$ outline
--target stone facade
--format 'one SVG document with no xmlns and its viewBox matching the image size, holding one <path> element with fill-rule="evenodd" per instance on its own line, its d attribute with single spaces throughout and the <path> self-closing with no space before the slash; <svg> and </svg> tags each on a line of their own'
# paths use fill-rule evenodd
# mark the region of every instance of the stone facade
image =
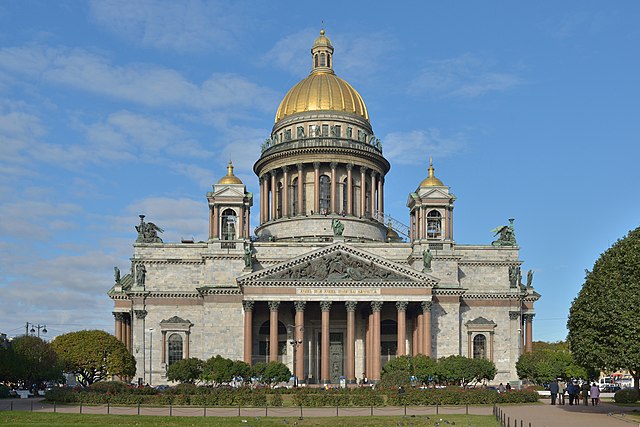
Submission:
<svg viewBox="0 0 640 427">
<path fill-rule="evenodd" d="M 382 154 L 382 144 L 374 137 L 364 103 L 350 104 L 338 96 L 360 99 L 355 89 L 334 75 L 331 62 L 323 62 L 334 56 L 330 40 L 322 33 L 313 45 L 314 66 L 310 77 L 301 82 L 307 92 L 293 88 L 278 110 L 278 119 L 254 168 L 260 184 L 259 197 L 260 222 L 251 238 L 249 218 L 254 199 L 229 165 L 227 173 L 206 196 L 210 211 L 209 239 L 205 242 L 164 243 L 158 238 L 141 217 L 138 240 L 134 245 L 131 272 L 119 278 L 108 294 L 114 300 L 115 335 L 125 343 L 137 360 L 138 377 L 152 384 L 165 383 L 167 366 L 185 357 L 209 358 L 218 355 L 251 363 L 278 359 L 288 364 L 300 382 L 333 384 L 343 375 L 351 384 L 364 374 L 374 382 L 379 380 L 382 365 L 395 356 L 423 354 L 438 358 L 454 355 L 490 358 L 499 370 L 495 382 L 516 380 L 515 362 L 521 353 L 531 348 L 534 302 L 541 296 L 521 282 L 520 261 L 511 223 L 504 228 L 512 237 L 492 245 L 462 245 L 453 240 L 453 194 L 435 175 L 432 163 L 424 181 L 408 194 L 408 226 L 384 214 L 384 179 L 391 166 Z M 329 75 L 339 92 L 323 92 L 322 80 Z M 323 102 L 301 99 L 302 93 L 317 94 Z"/>
</svg>

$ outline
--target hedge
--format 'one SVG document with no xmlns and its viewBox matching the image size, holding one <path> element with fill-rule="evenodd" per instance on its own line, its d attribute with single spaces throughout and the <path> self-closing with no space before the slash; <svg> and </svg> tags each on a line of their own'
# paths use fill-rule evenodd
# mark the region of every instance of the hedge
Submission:
<svg viewBox="0 0 640 427">
<path fill-rule="evenodd" d="M 282 394 L 291 394 L 290 402 L 293 406 L 316 407 L 329 406 L 333 407 L 400 406 L 451 405 L 537 402 L 539 393 L 531 391 L 511 391 L 504 393 L 498 393 L 494 390 L 482 389 L 465 389 L 454 387 L 427 390 L 409 388 L 402 393 L 395 389 L 376 389 L 368 388 L 334 389 L 326 390 L 319 388 L 304 387 L 295 389 L 260 389 L 223 387 L 219 388 L 205 387 L 179 387 L 168 389 L 164 392 L 146 388 L 136 389 L 107 383 L 78 390 L 60 388 L 47 391 L 45 397 L 47 401 L 63 403 L 141 405 L 157 405 L 232 406 L 254 407 L 271 406 L 284 406 Z"/>
<path fill-rule="evenodd" d="M 640 399 L 639 393 L 636 389 L 632 388 L 625 388 L 627 389 L 618 390 L 614 395 L 614 401 L 617 403 L 634 403 Z"/>
</svg>

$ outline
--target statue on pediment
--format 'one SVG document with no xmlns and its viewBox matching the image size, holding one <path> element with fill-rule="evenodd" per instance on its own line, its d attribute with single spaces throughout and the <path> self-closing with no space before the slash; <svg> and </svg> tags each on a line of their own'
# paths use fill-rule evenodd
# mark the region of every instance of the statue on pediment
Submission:
<svg viewBox="0 0 640 427">
<path fill-rule="evenodd" d="M 431 272 L 432 270 L 431 265 L 433 258 L 433 254 L 431 253 L 429 248 L 427 248 L 423 253 L 423 272 Z"/>
<path fill-rule="evenodd" d="M 115 267 L 114 268 L 114 279 L 116 284 L 120 284 L 121 280 L 121 274 L 120 270 L 117 266 Z"/>
<path fill-rule="evenodd" d="M 527 274 L 527 281 L 526 286 L 527 288 L 531 288 L 532 287 L 533 275 L 534 274 L 533 270 L 529 270 Z"/>
<path fill-rule="evenodd" d="M 333 231 L 333 235 L 336 236 L 342 236 L 344 231 L 344 224 L 338 219 L 333 217 L 331 226 Z"/>
</svg>

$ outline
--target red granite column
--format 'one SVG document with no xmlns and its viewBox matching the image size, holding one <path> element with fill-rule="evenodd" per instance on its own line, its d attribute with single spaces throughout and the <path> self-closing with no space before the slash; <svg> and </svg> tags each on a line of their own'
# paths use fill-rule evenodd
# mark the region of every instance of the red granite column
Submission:
<svg viewBox="0 0 640 427">
<path fill-rule="evenodd" d="M 332 301 L 320 301 L 321 315 L 321 384 L 330 384 L 329 364 L 330 352 L 329 354 L 330 338 L 330 312 Z"/>
<path fill-rule="evenodd" d="M 297 343 L 295 348 L 296 368 L 295 376 L 298 378 L 298 381 L 305 381 L 305 361 L 304 352 L 305 348 L 304 333 L 304 312 L 306 304 L 306 301 L 294 301 L 295 311 L 295 330 L 294 335 Z"/>
<path fill-rule="evenodd" d="M 426 301 L 422 303 L 424 328 L 423 326 L 423 354 L 430 357 L 432 354 L 432 344 L 431 321 L 431 315 L 432 301 Z"/>
<path fill-rule="evenodd" d="M 337 199 L 336 194 L 337 184 L 336 179 L 337 179 L 336 175 L 337 162 L 330 162 L 331 174 L 331 201 L 330 205 L 331 213 L 336 213 Z"/>
<path fill-rule="evenodd" d="M 381 353 L 380 326 L 380 312 L 383 305 L 383 301 L 375 301 L 371 303 L 373 315 L 373 333 L 372 364 L 372 381 L 376 382 L 380 380 L 381 372 L 381 363 L 380 359 Z"/>
<path fill-rule="evenodd" d="M 346 349 L 346 356 L 347 360 L 346 367 L 346 378 L 348 384 L 356 384 L 355 367 L 355 312 L 357 305 L 357 301 L 348 301 L 345 303 L 347 314 L 347 326 Z"/>
<path fill-rule="evenodd" d="M 118 312 L 113 312 L 113 315 L 115 320 L 115 324 L 114 328 L 115 336 L 119 341 L 122 341 L 121 332 L 122 325 L 121 327 L 122 319 L 122 313 Z"/>
<path fill-rule="evenodd" d="M 289 217 L 289 185 L 288 170 L 288 166 L 282 166 L 283 176 L 283 191 L 282 195 L 283 199 L 283 217 Z"/>
<path fill-rule="evenodd" d="M 269 351 L 269 362 L 278 361 L 278 312 L 280 301 L 269 301 L 268 303 L 270 311 L 270 328 Z"/>
<path fill-rule="evenodd" d="M 276 171 L 274 170 L 272 171 L 271 172 L 271 183 L 270 187 L 271 195 L 271 220 L 273 220 L 277 219 L 277 203 L 276 199 L 277 195 L 276 186 Z"/>
<path fill-rule="evenodd" d="M 371 173 L 371 181 L 370 202 L 370 213 L 372 217 L 375 216 L 376 212 L 376 190 L 377 186 L 376 181 L 376 177 L 377 173 L 376 172 L 372 170 Z"/>
<path fill-rule="evenodd" d="M 347 171 L 347 187 L 346 185 L 347 193 L 346 195 L 347 199 L 347 215 L 353 215 L 353 187 L 352 174 L 353 164 L 350 163 L 346 165 Z"/>
<path fill-rule="evenodd" d="M 372 372 L 372 347 L 373 349 L 372 343 L 373 337 L 372 339 L 373 327 L 373 313 L 369 310 L 367 322 L 366 336 L 366 340 L 365 345 L 366 343 L 365 366 L 365 370 L 367 378 L 371 378 Z"/>
<path fill-rule="evenodd" d="M 319 170 L 320 166 L 320 162 L 313 162 L 314 170 L 314 213 L 319 215 L 320 205 L 320 184 L 319 180 L 320 176 Z"/>
<path fill-rule="evenodd" d="M 359 216 L 364 218 L 365 214 L 366 192 L 366 173 L 367 167 L 362 166 L 360 169 L 361 173 L 360 182 L 361 191 L 360 192 L 360 203 Z"/>
<path fill-rule="evenodd" d="M 402 356 L 406 355 L 406 309 L 408 305 L 408 301 L 396 301 L 397 315 L 397 356 Z"/>
<path fill-rule="evenodd" d="M 417 339 L 418 337 L 417 346 L 417 350 L 418 354 L 424 354 L 423 349 L 423 342 L 424 316 L 421 308 L 419 308 L 419 311 L 417 317 Z"/>
<path fill-rule="evenodd" d="M 531 353 L 532 351 L 532 321 L 535 314 L 525 314 L 524 317 L 525 317 L 526 327 L 526 352 Z"/>
<path fill-rule="evenodd" d="M 244 327 L 243 340 L 244 346 L 243 359 L 245 363 L 252 364 L 252 351 L 253 335 L 252 322 L 254 305 L 254 301 L 243 301 L 244 317 Z"/>
<path fill-rule="evenodd" d="M 297 215 L 304 215 L 306 212 L 306 207 L 303 202 L 304 202 L 304 179 L 303 166 L 302 162 L 297 164 L 298 174 L 298 202 L 297 206 L 298 210 Z"/>
</svg>

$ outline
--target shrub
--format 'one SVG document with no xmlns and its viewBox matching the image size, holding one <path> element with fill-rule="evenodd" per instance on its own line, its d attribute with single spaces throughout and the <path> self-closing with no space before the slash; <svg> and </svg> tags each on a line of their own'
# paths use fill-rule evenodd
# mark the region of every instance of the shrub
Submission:
<svg viewBox="0 0 640 427">
<path fill-rule="evenodd" d="M 10 389 L 7 387 L 3 385 L 0 385 L 0 398 L 7 398 L 10 396 L 9 391 L 10 393 Z"/>
<path fill-rule="evenodd" d="M 123 382 L 117 381 L 102 381 L 91 384 L 88 388 L 88 390 L 97 393 L 112 393 L 110 394 L 123 393 L 128 392 L 132 388 Z"/>
<path fill-rule="evenodd" d="M 400 386 L 407 388 L 411 386 L 411 374 L 409 371 L 401 370 L 397 370 L 384 373 L 377 387 L 388 388 L 396 388 Z"/>
<path fill-rule="evenodd" d="M 628 388 L 617 391 L 614 396 L 614 401 L 617 403 L 634 403 L 640 399 L 639 393 L 636 389 L 632 388 Z"/>
<path fill-rule="evenodd" d="M 269 396 L 269 406 L 279 407 L 283 406 L 283 399 L 281 394 L 280 393 L 276 393 Z"/>
</svg>

